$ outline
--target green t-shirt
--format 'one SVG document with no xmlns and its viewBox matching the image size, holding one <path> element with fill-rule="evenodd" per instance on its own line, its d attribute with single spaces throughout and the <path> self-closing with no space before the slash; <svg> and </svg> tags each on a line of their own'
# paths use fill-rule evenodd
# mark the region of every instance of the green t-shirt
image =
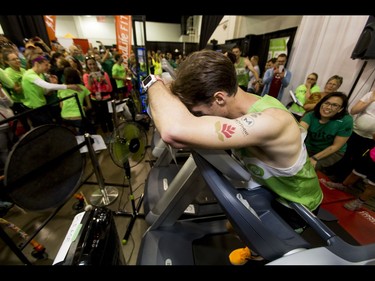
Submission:
<svg viewBox="0 0 375 281">
<path fill-rule="evenodd" d="M 0 68 L 0 84 L 1 82 L 2 89 L 6 96 L 11 99 L 10 101 L 14 100 L 12 99 L 11 98 L 11 94 L 8 92 L 15 87 L 13 80 L 9 77 L 4 69 Z"/>
<path fill-rule="evenodd" d="M 16 83 L 21 86 L 22 86 L 22 78 L 24 74 L 26 71 L 26 69 L 22 68 L 20 68 L 20 71 L 17 71 L 10 67 L 6 67 L 5 71 L 10 79 L 15 83 Z M 9 91 L 14 102 L 20 103 L 23 101 L 24 97 L 23 90 L 19 93 L 15 92 L 13 89 Z"/>
<path fill-rule="evenodd" d="M 333 144 L 335 136 L 348 137 L 352 134 L 353 126 L 353 119 L 351 115 L 347 114 L 341 119 L 335 120 L 331 120 L 324 124 L 320 123 L 318 118 L 315 116 L 313 111 L 306 114 L 301 120 L 309 124 L 308 133 L 307 137 L 305 141 L 306 146 L 309 152 L 317 153 L 323 150 L 329 146 Z M 345 153 L 347 145 L 346 142 L 339 150 L 339 152 Z"/>
<path fill-rule="evenodd" d="M 24 105 L 28 107 L 33 109 L 46 105 L 47 103 L 45 96 L 46 90 L 42 88 L 35 84 L 34 83 L 35 79 L 39 78 L 44 80 L 44 78 L 43 74 L 38 75 L 33 69 L 28 69 L 24 74 L 22 80 L 22 86 L 25 98 L 23 101 Z"/>
<path fill-rule="evenodd" d="M 306 95 L 305 95 L 307 90 L 305 84 L 302 84 L 296 88 L 295 93 L 296 98 L 304 105 L 306 101 Z M 301 106 L 295 103 L 293 103 L 291 107 L 290 106 L 289 111 L 297 115 L 302 116 L 305 112 L 304 108 Z M 318 85 L 314 85 L 310 90 L 310 93 L 320 92 L 320 88 Z"/>
<path fill-rule="evenodd" d="M 74 97 L 62 101 L 61 113 L 61 117 L 63 118 L 76 117 L 81 117 L 81 114 L 75 98 Z M 83 111 L 83 105 L 84 99 L 85 97 L 90 95 L 90 91 L 83 85 L 79 85 L 79 87 L 83 90 L 79 92 L 74 90 L 68 89 L 62 90 L 58 90 L 57 93 L 58 98 L 61 99 L 74 95 L 74 93 L 78 93 L 78 98 L 82 109 Z M 82 114 L 85 114 L 84 110 Z"/>
<path fill-rule="evenodd" d="M 103 62 L 101 64 L 103 71 L 104 71 L 108 74 L 111 79 L 112 77 L 112 69 L 115 64 L 115 62 L 112 58 L 108 58 Z"/>
<path fill-rule="evenodd" d="M 117 76 L 115 77 L 120 77 L 124 79 L 126 78 L 126 71 L 124 66 L 116 63 L 116 64 L 113 65 L 112 70 L 112 77 Z M 115 79 L 117 88 L 123 88 L 125 85 L 124 80 L 121 80 Z"/>
<path fill-rule="evenodd" d="M 249 81 L 250 77 L 249 76 L 248 70 L 245 63 L 245 59 L 244 57 L 240 57 L 240 59 L 239 63 L 236 63 L 234 64 L 237 76 L 237 81 L 239 86 L 243 86 L 243 87 L 247 88 Z"/>
</svg>

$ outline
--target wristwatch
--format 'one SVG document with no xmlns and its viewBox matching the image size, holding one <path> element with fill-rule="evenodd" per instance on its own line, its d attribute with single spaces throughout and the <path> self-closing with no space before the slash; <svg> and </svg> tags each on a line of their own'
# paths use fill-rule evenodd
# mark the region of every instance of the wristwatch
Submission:
<svg viewBox="0 0 375 281">
<path fill-rule="evenodd" d="M 161 78 L 158 77 L 151 74 L 149 75 L 142 80 L 142 86 L 145 92 L 147 92 L 150 87 L 157 81 L 162 81 Z"/>
</svg>

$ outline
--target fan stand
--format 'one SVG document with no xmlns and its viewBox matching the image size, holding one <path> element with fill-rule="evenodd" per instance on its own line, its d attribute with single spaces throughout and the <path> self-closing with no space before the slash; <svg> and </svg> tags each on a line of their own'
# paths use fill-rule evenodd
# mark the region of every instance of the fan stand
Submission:
<svg viewBox="0 0 375 281">
<path fill-rule="evenodd" d="M 132 217 L 128 224 L 126 231 L 122 240 L 122 244 L 125 245 L 127 242 L 130 235 L 135 222 L 138 217 L 144 219 L 145 215 L 139 213 L 144 198 L 144 194 L 142 193 L 137 204 L 135 198 L 132 187 L 131 178 L 131 168 L 128 158 L 123 164 L 124 172 L 125 170 L 125 175 L 128 181 L 129 193 L 129 201 L 131 202 L 132 212 L 120 211 L 116 211 L 115 215 L 125 216 Z M 123 101 L 116 103 L 116 101 L 112 99 L 112 110 L 114 127 L 117 128 L 119 125 L 117 117 L 117 111 L 116 106 L 121 104 L 125 102 L 132 102 L 132 100 L 128 98 Z M 129 144 L 129 148 L 131 152 L 136 152 L 139 148 L 140 144 L 138 140 L 132 140 Z M 128 108 L 132 116 L 132 121 L 136 123 L 135 118 L 136 112 L 135 114 L 134 104 L 130 104 L 133 105 Z"/>
<path fill-rule="evenodd" d="M 88 152 L 92 163 L 93 169 L 97 179 L 99 186 L 99 190 L 92 193 L 90 201 L 93 206 L 100 207 L 110 205 L 118 196 L 118 191 L 115 187 L 111 186 L 105 186 L 104 178 L 97 159 L 95 151 L 92 144 L 90 135 L 87 132 L 84 136 L 86 144 L 88 148 Z"/>
<path fill-rule="evenodd" d="M 129 199 L 131 203 L 132 208 L 132 212 L 120 211 L 115 212 L 116 215 L 126 216 L 130 216 L 131 218 L 127 226 L 127 229 L 122 240 L 122 243 L 124 246 L 127 242 L 130 235 L 135 222 L 138 217 L 143 218 L 145 218 L 145 215 L 139 213 L 144 198 L 144 194 L 142 193 L 138 202 L 136 206 L 135 197 L 132 189 L 131 178 L 131 170 L 130 165 L 128 159 L 124 164 L 124 168 L 126 176 L 128 180 L 129 192 Z"/>
</svg>

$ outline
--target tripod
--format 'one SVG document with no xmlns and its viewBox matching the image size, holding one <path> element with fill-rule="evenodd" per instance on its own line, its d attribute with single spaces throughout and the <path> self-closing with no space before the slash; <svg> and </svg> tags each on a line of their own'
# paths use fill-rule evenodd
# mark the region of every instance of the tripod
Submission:
<svg viewBox="0 0 375 281">
<path fill-rule="evenodd" d="M 131 203 L 132 208 L 132 212 L 128 212 L 120 211 L 115 212 L 116 215 L 128 216 L 132 217 L 131 218 L 130 222 L 129 222 L 124 236 L 122 240 L 122 244 L 125 245 L 127 242 L 130 235 L 135 222 L 137 218 L 138 217 L 145 218 L 144 214 L 140 214 L 139 211 L 143 201 L 144 196 L 143 192 L 136 206 L 136 204 L 131 182 L 131 170 L 130 165 L 128 160 L 127 159 L 124 163 L 124 169 L 126 177 L 128 181 L 129 191 L 129 199 Z"/>
</svg>

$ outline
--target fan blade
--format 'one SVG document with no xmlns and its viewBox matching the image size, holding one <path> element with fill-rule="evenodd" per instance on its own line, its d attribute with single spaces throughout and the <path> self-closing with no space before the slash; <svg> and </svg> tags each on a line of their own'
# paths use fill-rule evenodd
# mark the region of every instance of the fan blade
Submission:
<svg viewBox="0 0 375 281">
<path fill-rule="evenodd" d="M 110 146 L 111 156 L 114 161 L 116 165 L 122 167 L 126 161 L 132 162 L 131 166 L 134 166 L 140 162 L 143 158 L 145 154 L 145 150 L 147 143 L 147 136 L 144 130 L 137 123 L 125 122 L 119 124 L 115 131 Z"/>
<path fill-rule="evenodd" d="M 125 141 L 121 138 L 116 136 L 112 144 L 112 149 L 113 155 L 119 165 L 121 165 L 129 158 L 130 154 L 129 148 Z"/>
</svg>

